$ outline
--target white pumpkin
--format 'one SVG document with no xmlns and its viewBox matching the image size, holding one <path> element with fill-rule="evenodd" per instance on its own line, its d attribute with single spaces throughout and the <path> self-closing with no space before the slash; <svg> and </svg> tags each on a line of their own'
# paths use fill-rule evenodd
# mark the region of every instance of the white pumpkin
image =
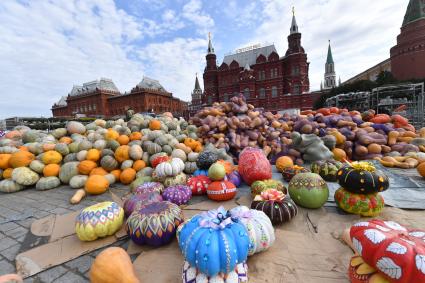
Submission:
<svg viewBox="0 0 425 283">
<path fill-rule="evenodd" d="M 114 184 L 116 181 L 116 179 L 114 175 L 112 174 L 108 174 L 104 176 L 108 181 L 110 185 Z"/>
<path fill-rule="evenodd" d="M 43 172 L 43 168 L 44 170 L 45 165 L 44 163 L 38 160 L 33 160 L 30 164 L 29 166 L 30 168 L 31 169 L 37 173 L 40 174 L 44 173 Z"/>
<path fill-rule="evenodd" d="M 126 168 L 131 168 L 133 165 L 133 160 L 125 160 L 121 165 L 121 170 L 128 169 Z"/>
<path fill-rule="evenodd" d="M 7 193 L 11 193 L 19 191 L 25 188 L 21 185 L 10 179 L 6 179 L 1 181 L 0 182 L 0 192 Z"/>
<path fill-rule="evenodd" d="M 274 229 L 270 220 L 268 216 L 264 212 L 252 209 L 245 206 L 239 206 L 230 210 L 231 216 L 239 219 L 241 223 L 245 226 L 250 240 L 250 244 L 249 248 L 248 255 L 252 255 L 259 252 L 263 251 L 267 249 L 274 243 L 275 239 Z"/>
<path fill-rule="evenodd" d="M 61 183 L 59 178 L 55 176 L 52 176 L 48 177 L 44 177 L 40 178 L 36 185 L 36 189 L 39 190 L 48 190 L 53 189 L 59 187 Z"/>
<path fill-rule="evenodd" d="M 183 161 L 185 162 L 187 159 L 186 153 L 183 150 L 179 149 L 174 149 L 171 154 L 172 157 L 175 158 L 179 158 Z"/>
<path fill-rule="evenodd" d="M 106 141 L 104 140 L 98 139 L 100 140 L 96 140 L 94 143 L 94 148 L 98 149 L 99 150 L 104 150 L 102 149 L 106 148 Z"/>
<path fill-rule="evenodd" d="M 35 185 L 38 181 L 40 177 L 37 173 L 26 167 L 18 167 L 20 168 L 15 168 L 12 173 L 12 180 L 21 185 L 28 186 Z"/>
<path fill-rule="evenodd" d="M 82 150 L 78 152 L 77 155 L 77 159 L 78 161 L 82 161 L 86 160 L 86 158 L 88 151 L 86 150 Z"/>
<path fill-rule="evenodd" d="M 198 158 L 199 154 L 200 153 L 194 152 L 190 152 L 188 155 L 188 161 L 192 162 L 196 162 Z"/>
<path fill-rule="evenodd" d="M 129 155 L 132 160 L 138 160 L 142 159 L 143 155 L 143 151 L 140 145 L 134 144 L 132 146 L 131 144 L 129 151 Z"/>
<path fill-rule="evenodd" d="M 70 187 L 74 189 L 78 189 L 83 188 L 88 178 L 88 176 L 84 175 L 76 175 L 72 177 L 69 182 Z"/>
<path fill-rule="evenodd" d="M 158 165 L 155 170 L 156 174 L 159 178 L 173 176 L 175 176 L 179 174 L 183 171 L 185 167 L 184 163 L 181 159 L 177 158 L 172 158 L 171 161 L 167 162 L 163 162 Z"/>
</svg>

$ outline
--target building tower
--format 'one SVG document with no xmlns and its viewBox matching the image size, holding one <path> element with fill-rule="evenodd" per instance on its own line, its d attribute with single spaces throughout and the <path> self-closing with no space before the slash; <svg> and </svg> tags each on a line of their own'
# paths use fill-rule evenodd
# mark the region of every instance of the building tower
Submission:
<svg viewBox="0 0 425 283">
<path fill-rule="evenodd" d="M 202 103 L 202 90 L 200 86 L 198 78 L 196 73 L 195 85 L 193 90 L 191 94 L 191 102 L 189 112 L 190 110 L 190 116 L 194 115 L 201 107 Z"/>
<path fill-rule="evenodd" d="M 292 19 L 289 36 L 287 37 L 288 43 L 288 48 L 286 52 L 285 57 L 283 60 L 284 68 L 284 73 L 289 74 L 283 79 L 287 82 L 288 89 L 284 89 L 283 93 L 300 94 L 309 91 L 309 79 L 308 75 L 309 71 L 309 62 L 307 62 L 307 55 L 304 49 L 301 44 L 301 34 L 299 30 L 295 16 L 295 10 L 296 9 L 292 8 Z"/>
<path fill-rule="evenodd" d="M 335 68 L 332 53 L 331 48 L 330 41 L 329 39 L 329 44 L 328 49 L 327 58 L 325 66 L 325 71 L 324 78 L 325 82 L 324 85 L 324 89 L 330 89 L 336 87 L 336 79 Z"/>
<path fill-rule="evenodd" d="M 202 99 L 202 104 L 210 105 L 214 102 L 218 102 L 218 70 L 216 62 L 216 55 L 214 49 L 212 45 L 211 36 L 209 32 L 208 48 L 207 50 L 206 61 L 206 65 L 203 76 L 204 84 L 204 93 Z"/>
</svg>

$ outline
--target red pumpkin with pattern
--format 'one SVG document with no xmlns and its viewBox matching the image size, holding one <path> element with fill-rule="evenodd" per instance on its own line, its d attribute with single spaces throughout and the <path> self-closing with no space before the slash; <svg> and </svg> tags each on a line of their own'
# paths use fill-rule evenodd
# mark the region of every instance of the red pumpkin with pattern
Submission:
<svg viewBox="0 0 425 283">
<path fill-rule="evenodd" d="M 187 184 L 192 191 L 192 195 L 203 195 L 207 193 L 207 189 L 211 181 L 208 176 L 202 175 L 197 175 L 199 176 L 194 176 L 188 179 Z"/>
<path fill-rule="evenodd" d="M 236 196 L 237 192 L 237 190 L 234 184 L 228 181 L 216 181 L 209 184 L 207 189 L 207 193 L 208 197 L 209 198 L 216 201 L 224 201 L 229 200 Z"/>
<path fill-rule="evenodd" d="M 393 221 L 372 220 L 370 221 L 360 222 L 352 226 L 350 230 L 350 237 L 355 249 L 365 262 L 379 271 L 384 275 L 392 282 L 402 283 L 415 282 L 425 282 L 425 231 L 421 231 L 417 229 L 408 229 Z"/>
<path fill-rule="evenodd" d="M 153 168 L 154 168 L 158 167 L 156 166 L 163 162 L 166 162 L 170 160 L 170 157 L 166 155 L 162 156 L 158 156 L 152 159 L 151 164 Z"/>
</svg>

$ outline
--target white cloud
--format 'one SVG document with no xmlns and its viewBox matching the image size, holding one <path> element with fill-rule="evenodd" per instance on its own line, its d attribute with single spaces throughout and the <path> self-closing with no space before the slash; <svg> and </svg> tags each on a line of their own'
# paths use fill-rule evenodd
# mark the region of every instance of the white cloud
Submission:
<svg viewBox="0 0 425 283">
<path fill-rule="evenodd" d="M 202 0 L 189 0 L 189 2 L 184 5 L 182 11 L 182 17 L 191 22 L 197 27 L 197 33 L 204 35 L 210 31 L 214 26 L 214 21 L 211 16 L 202 10 Z"/>
</svg>

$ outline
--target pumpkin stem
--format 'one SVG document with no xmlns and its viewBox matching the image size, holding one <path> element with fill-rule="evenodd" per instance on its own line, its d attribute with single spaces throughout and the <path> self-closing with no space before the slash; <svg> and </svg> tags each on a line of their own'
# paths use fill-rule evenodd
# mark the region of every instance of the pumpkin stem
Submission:
<svg viewBox="0 0 425 283">
<path fill-rule="evenodd" d="M 359 171 L 363 171 L 374 172 L 376 169 L 374 165 L 369 162 L 362 161 L 358 161 L 352 162 L 351 163 L 347 161 L 348 164 L 354 169 Z"/>
</svg>

